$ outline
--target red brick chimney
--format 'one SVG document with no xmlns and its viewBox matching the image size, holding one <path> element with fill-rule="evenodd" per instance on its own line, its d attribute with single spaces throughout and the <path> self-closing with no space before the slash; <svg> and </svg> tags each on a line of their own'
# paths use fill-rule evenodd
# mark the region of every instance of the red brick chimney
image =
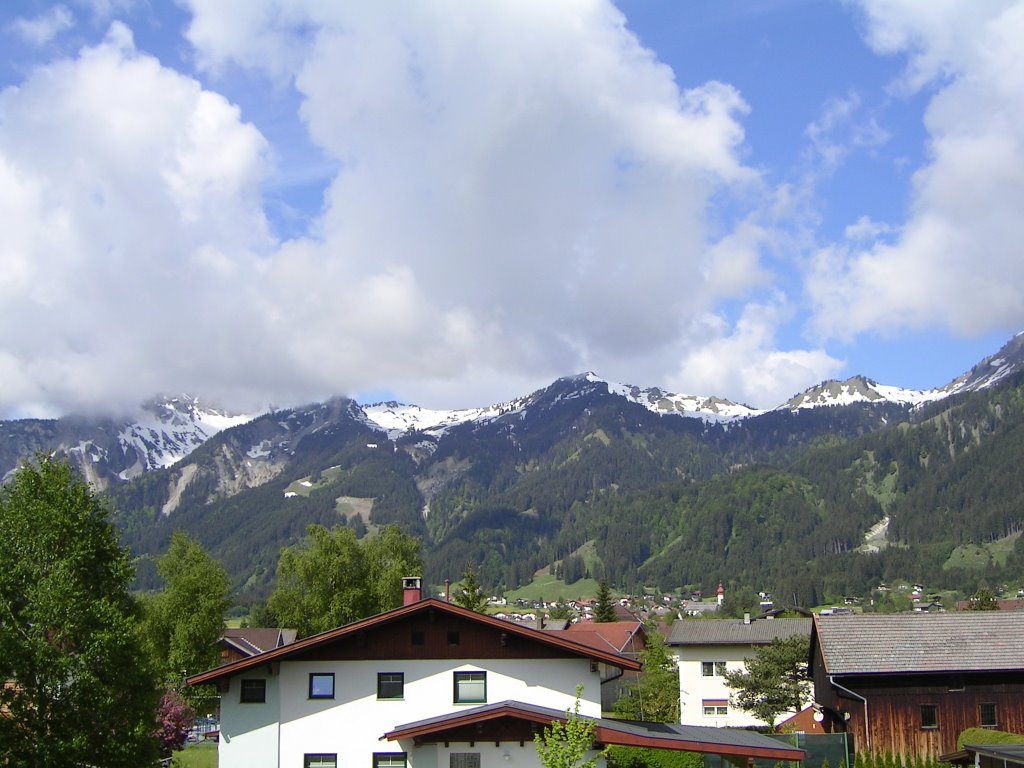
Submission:
<svg viewBox="0 0 1024 768">
<path fill-rule="evenodd" d="M 412 577 L 403 577 L 403 607 L 417 602 L 422 601 L 422 581 L 421 577 L 416 576 Z"/>
</svg>

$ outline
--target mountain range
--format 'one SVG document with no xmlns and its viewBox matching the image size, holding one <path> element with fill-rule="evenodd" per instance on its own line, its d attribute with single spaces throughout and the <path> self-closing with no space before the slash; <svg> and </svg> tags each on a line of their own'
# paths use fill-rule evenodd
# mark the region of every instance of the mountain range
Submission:
<svg viewBox="0 0 1024 768">
<path fill-rule="evenodd" d="M 125 419 L 73 417 L 0 422 L 0 472 L 8 473 L 38 450 L 65 454 L 95 487 L 109 495 L 126 542 L 140 558 L 140 586 L 153 586 L 151 556 L 162 551 L 174 527 L 189 530 L 230 569 L 240 600 L 259 599 L 272 581 L 279 547 L 296 542 L 310 523 L 350 525 L 361 535 L 393 522 L 422 537 L 428 580 L 456 579 L 472 563 L 489 586 L 515 587 L 547 568 L 571 581 L 584 575 L 604 577 L 622 587 L 730 584 L 748 590 L 768 587 L 806 602 L 826 595 L 868 589 L 870 582 L 899 574 L 969 585 L 981 578 L 1012 577 L 1023 514 L 1015 511 L 1012 455 L 1024 425 L 1024 398 L 1017 397 L 1024 374 L 1024 335 L 1017 335 L 996 353 L 944 386 L 922 392 L 883 385 L 863 377 L 824 382 L 765 412 L 712 396 L 692 396 L 608 382 L 591 373 L 562 378 L 528 396 L 484 408 L 444 411 L 390 402 L 362 406 L 346 398 L 259 414 L 236 414 L 203 406 L 195 397 L 159 398 Z M 981 567 L 956 560 L 963 546 L 981 550 Z M 877 541 L 864 547 L 869 530 Z"/>
</svg>

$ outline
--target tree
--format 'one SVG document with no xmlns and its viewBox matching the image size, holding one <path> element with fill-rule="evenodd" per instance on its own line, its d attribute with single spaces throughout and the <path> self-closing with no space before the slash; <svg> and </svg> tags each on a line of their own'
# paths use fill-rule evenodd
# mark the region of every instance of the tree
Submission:
<svg viewBox="0 0 1024 768">
<path fill-rule="evenodd" d="M 151 735 L 157 703 L 156 675 L 140 645 L 138 633 L 138 607 L 129 590 L 134 573 L 127 550 L 120 546 L 106 509 L 66 463 L 39 455 L 36 466 L 22 465 L 10 484 L 0 487 L 0 682 L 0 761 L 5 765 L 134 767 L 153 761 L 157 745 Z"/>
<path fill-rule="evenodd" d="M 967 609 L 975 611 L 996 611 L 1000 610 L 998 599 L 993 594 L 989 589 L 982 588 L 971 596 Z"/>
<path fill-rule="evenodd" d="M 551 620 L 566 620 L 571 618 L 572 612 L 568 604 L 561 599 L 559 599 L 550 607 L 548 615 Z"/>
<path fill-rule="evenodd" d="M 789 711 L 798 712 L 809 695 L 810 682 L 807 677 L 809 649 L 809 636 L 801 634 L 782 639 L 773 640 L 770 644 L 759 648 L 754 656 L 745 660 L 746 670 L 725 671 L 726 685 L 737 691 L 733 698 L 736 706 L 750 713 L 773 728 L 778 715 Z"/>
<path fill-rule="evenodd" d="M 618 621 L 617 619 L 611 599 L 609 587 L 607 581 L 603 580 L 599 582 L 597 595 L 595 600 L 594 615 L 594 622 L 607 623 Z"/>
<path fill-rule="evenodd" d="M 401 604 L 401 576 L 419 573 L 422 569 L 417 541 L 394 526 L 386 526 L 376 538 L 358 541 L 352 529 L 340 526 L 329 529 L 311 524 L 303 541 L 282 551 L 277 570 L 277 585 L 266 606 L 283 626 L 297 629 L 303 637 L 347 624 L 370 615 L 397 607 Z M 393 580 L 394 585 L 381 583 Z"/>
<path fill-rule="evenodd" d="M 534 741 L 541 764 L 547 768 L 594 768 L 597 764 L 597 756 L 586 758 L 587 753 L 593 750 L 594 739 L 596 728 L 594 721 L 579 716 L 580 698 L 584 687 L 580 683 L 576 690 L 576 700 L 572 710 L 566 710 L 566 721 L 554 721 L 539 734 L 534 734 Z"/>
<path fill-rule="evenodd" d="M 223 633 L 225 612 L 229 605 L 229 580 L 223 567 L 206 552 L 198 541 L 181 531 L 174 531 L 168 550 L 158 561 L 156 569 L 167 585 L 164 591 L 149 598 L 145 603 L 144 634 L 149 648 L 162 672 L 167 689 L 180 691 L 193 707 L 207 708 L 215 699 L 217 693 L 208 687 L 193 688 L 184 684 L 185 678 L 216 666 L 219 660 L 216 642 Z"/>
<path fill-rule="evenodd" d="M 153 734 L 159 744 L 161 757 L 166 758 L 171 756 L 172 751 L 179 750 L 183 747 L 195 719 L 196 713 L 181 694 L 174 691 L 168 691 L 161 697 L 157 712 L 157 726 Z"/>
<path fill-rule="evenodd" d="M 680 692 L 678 667 L 669 651 L 662 635 L 655 626 L 648 624 L 646 634 L 646 647 L 639 655 L 644 669 L 642 675 L 613 706 L 614 717 L 621 719 L 668 723 L 678 723 L 680 718 L 679 701 Z"/>
<path fill-rule="evenodd" d="M 487 597 L 480 584 L 474 567 L 470 564 L 463 575 L 460 588 L 454 598 L 456 603 L 461 607 L 481 613 L 485 612 L 487 603 Z"/>
</svg>

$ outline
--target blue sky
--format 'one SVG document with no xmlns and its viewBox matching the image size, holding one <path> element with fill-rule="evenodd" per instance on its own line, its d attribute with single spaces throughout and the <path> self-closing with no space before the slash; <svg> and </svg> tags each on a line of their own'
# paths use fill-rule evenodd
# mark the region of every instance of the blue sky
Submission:
<svg viewBox="0 0 1024 768">
<path fill-rule="evenodd" d="M 680 3 L 663 0 L 388 4 L 253 0 L 6 2 L 0 13 L 0 289 L 0 416 L 49 415 L 137 402 L 157 392 L 187 391 L 238 408 L 295 404 L 339 394 L 392 397 L 430 407 L 468 407 L 500 402 L 584 369 L 616 381 L 771 406 L 826 378 L 864 374 L 886 384 L 920 389 L 943 385 L 1024 328 L 1024 54 L 1024 2 L 725 0 Z"/>
</svg>

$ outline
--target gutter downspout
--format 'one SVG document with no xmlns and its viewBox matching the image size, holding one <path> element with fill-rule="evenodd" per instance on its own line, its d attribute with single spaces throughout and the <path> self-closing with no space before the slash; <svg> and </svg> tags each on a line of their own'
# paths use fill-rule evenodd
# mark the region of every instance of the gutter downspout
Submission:
<svg viewBox="0 0 1024 768">
<path fill-rule="evenodd" d="M 871 748 L 870 733 L 870 726 L 868 714 L 868 703 L 866 698 L 855 692 L 837 683 L 834 676 L 829 675 L 829 681 L 832 686 L 863 702 L 865 722 L 865 741 L 866 751 L 870 752 Z"/>
</svg>

